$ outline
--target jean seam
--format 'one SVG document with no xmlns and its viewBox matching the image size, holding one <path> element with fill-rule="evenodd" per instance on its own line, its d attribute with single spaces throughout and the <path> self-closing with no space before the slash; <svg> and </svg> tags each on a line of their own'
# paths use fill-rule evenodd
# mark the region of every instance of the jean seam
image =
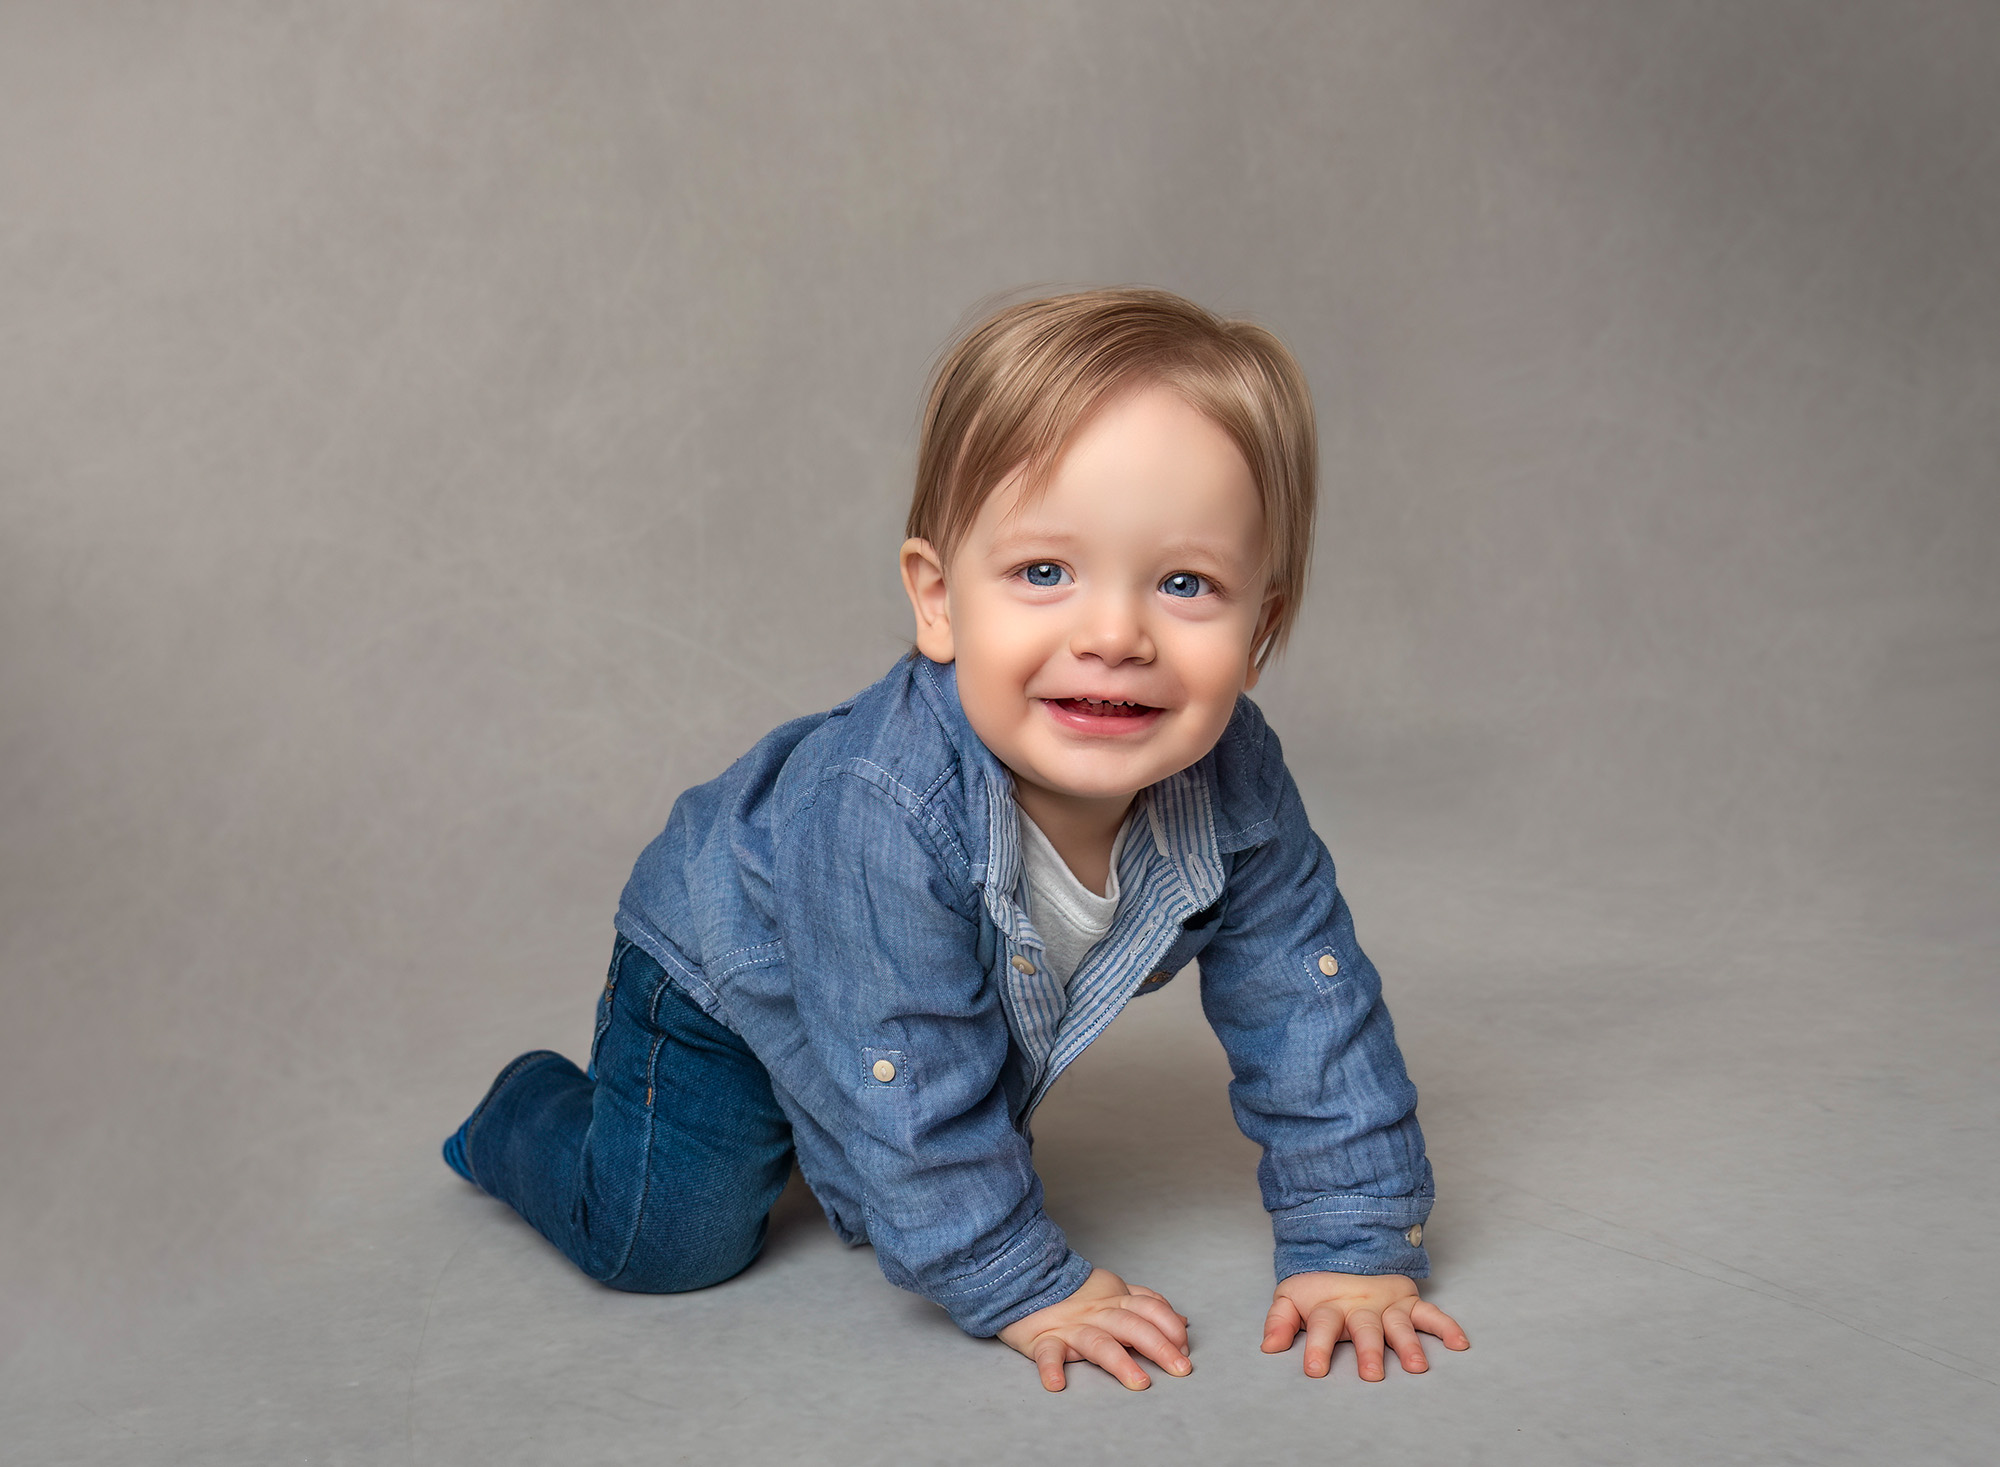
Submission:
<svg viewBox="0 0 2000 1467">
<path fill-rule="evenodd" d="M 636 945 L 625 935 L 619 933 L 608 971 L 605 989 L 600 1000 L 603 1006 L 603 1017 L 594 1026 L 588 1061 L 587 1076 L 594 1084 L 601 1045 L 611 1026 L 617 990 L 620 985 L 620 972 L 626 951 Z"/>
<path fill-rule="evenodd" d="M 657 1113 L 654 1105 L 659 1052 L 667 1037 L 663 1032 L 656 1032 L 649 1054 L 647 1081 L 645 1143 L 641 1156 L 643 1180 L 633 1219 L 627 1234 L 624 1248 L 615 1267 L 606 1272 L 602 1281 L 607 1284 L 624 1275 L 629 1267 L 650 1193 L 653 1176 L 651 1158 L 657 1135 Z"/>
</svg>

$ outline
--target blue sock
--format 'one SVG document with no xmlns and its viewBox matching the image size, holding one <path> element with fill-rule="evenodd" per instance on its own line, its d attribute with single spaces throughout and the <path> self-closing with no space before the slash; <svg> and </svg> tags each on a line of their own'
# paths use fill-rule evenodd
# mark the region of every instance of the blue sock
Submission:
<svg viewBox="0 0 2000 1467">
<path fill-rule="evenodd" d="M 462 1178 L 469 1182 L 474 1181 L 466 1159 L 465 1150 L 464 1127 L 462 1126 L 444 1142 L 442 1150 L 444 1160 L 450 1168 Z"/>
</svg>

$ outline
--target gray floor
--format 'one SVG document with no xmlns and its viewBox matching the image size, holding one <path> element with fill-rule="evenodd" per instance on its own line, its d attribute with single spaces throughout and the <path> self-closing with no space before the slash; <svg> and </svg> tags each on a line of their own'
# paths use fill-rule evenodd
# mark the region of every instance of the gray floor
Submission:
<svg viewBox="0 0 2000 1467">
<path fill-rule="evenodd" d="M 1474 1349 L 1371 1386 L 1355 1380 L 1346 1348 L 1324 1382 L 1256 1349 L 1269 1257 L 1249 1146 L 1231 1128 L 1221 1053 L 1202 1023 L 1189 975 L 1129 1010 L 1065 1080 L 1046 1112 L 1037 1154 L 1053 1210 L 1082 1250 L 1166 1291 L 1194 1320 L 1196 1374 L 1134 1396 L 1085 1366 L 1061 1399 L 1043 1396 L 1028 1365 L 883 1282 L 868 1251 L 839 1246 L 795 1182 L 764 1258 L 738 1281 L 690 1297 L 624 1297 L 583 1281 L 511 1215 L 444 1172 L 431 1143 L 474 1087 L 415 1081 L 313 1158 L 309 1214 L 233 1290 L 147 1312 L 83 1353 L 25 1350 L 7 1372 L 9 1460 L 43 1463 L 273 1462 L 984 1461 L 1039 1452 L 1059 1461 L 1317 1461 L 1330 1449 L 1432 1462 L 1987 1462 L 2000 1427 L 2000 1351 L 1994 1343 L 1995 927 L 1991 906 L 1964 909 L 1950 934 L 1906 878 L 1826 903 L 1805 923 L 1772 918 L 1755 901 L 1694 921 L 1703 892 L 1662 888 L 1645 921 L 1609 921 L 1603 895 L 1438 879 L 1442 865 L 1383 859 L 1348 878 L 1394 992 L 1439 1176 L 1431 1295 L 1468 1325 Z M 553 984 L 587 1007 L 589 978 Z"/>
<path fill-rule="evenodd" d="M 325 7 L 8 0 L 0 24 L 0 1462 L 33 1464 L 974 1462 L 1991 1463 L 2000 1453 L 2000 492 L 1999 12 L 1988 2 L 1024 0 L 1006 5 L 388 0 Z M 1087 1367 L 1055 1398 L 1003 1346 L 966 1339 L 788 1195 L 766 1257 L 730 1285 L 678 1299 L 604 1292 L 442 1166 L 436 1148 L 509 1055 L 584 1045 L 618 886 L 674 799 L 774 725 L 879 677 L 909 633 L 894 575 L 926 362 L 982 296 L 1039 282 L 1151 281 L 1274 325 L 1301 355 L 1321 414 L 1326 513 L 1297 639 L 1259 690 L 1385 978 L 1439 1177 L 1431 1289 L 1475 1344 L 1374 1386 L 1258 1354 L 1270 1239 L 1188 979 L 1132 1007 L 1059 1085 L 1038 1126 L 1050 1207 L 1087 1255 L 1163 1291 L 1194 1319 L 1196 1373 L 1131 1395 Z"/>
</svg>

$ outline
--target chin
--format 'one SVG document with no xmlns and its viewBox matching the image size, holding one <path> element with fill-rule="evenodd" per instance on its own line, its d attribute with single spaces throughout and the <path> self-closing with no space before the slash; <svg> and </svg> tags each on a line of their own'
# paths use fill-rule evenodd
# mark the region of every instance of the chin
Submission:
<svg viewBox="0 0 2000 1467">
<path fill-rule="evenodd" d="M 1046 788 L 1072 798 L 1091 799 L 1108 799 L 1132 796 L 1166 775 L 1141 769 L 1126 771 L 1048 771 L 1032 777 Z"/>
</svg>

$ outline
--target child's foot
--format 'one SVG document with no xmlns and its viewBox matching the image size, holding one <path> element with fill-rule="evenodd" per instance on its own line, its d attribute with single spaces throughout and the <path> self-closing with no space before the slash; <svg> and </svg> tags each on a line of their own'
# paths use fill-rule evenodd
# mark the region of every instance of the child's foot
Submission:
<svg viewBox="0 0 2000 1467">
<path fill-rule="evenodd" d="M 462 1178 L 469 1182 L 474 1182 L 465 1154 L 464 1126 L 463 1126 L 445 1141 L 442 1149 L 443 1157 L 448 1166 Z"/>
<path fill-rule="evenodd" d="M 519 1056 L 503 1068 L 471 1115 L 443 1144 L 442 1153 L 446 1164 L 462 1178 L 476 1185 L 481 1185 L 471 1171 L 466 1149 L 469 1132 L 497 1093 L 518 1073 L 527 1066 L 543 1059 L 551 1059 L 563 1064 L 569 1064 L 559 1054 L 544 1050 L 529 1052 Z"/>
</svg>

